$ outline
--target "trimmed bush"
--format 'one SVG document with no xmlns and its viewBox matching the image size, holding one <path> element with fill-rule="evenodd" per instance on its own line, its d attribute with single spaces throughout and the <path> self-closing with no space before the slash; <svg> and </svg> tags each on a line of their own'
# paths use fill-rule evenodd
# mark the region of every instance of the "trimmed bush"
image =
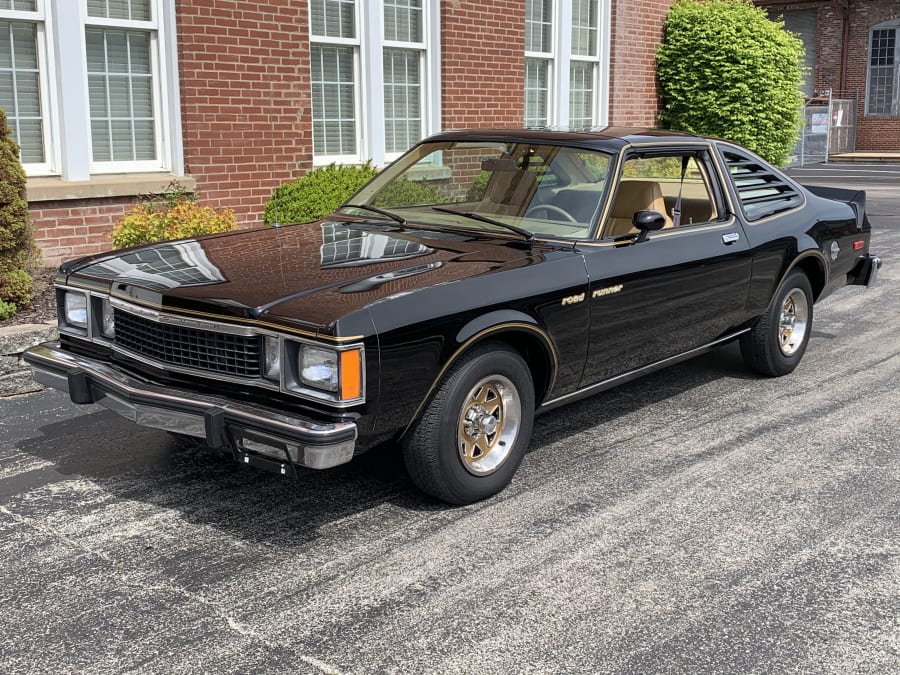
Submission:
<svg viewBox="0 0 900 675">
<path fill-rule="evenodd" d="M 193 198 L 185 197 L 183 193 L 175 197 L 138 203 L 132 209 L 112 230 L 113 248 L 122 248 L 139 245 L 225 232 L 234 229 L 237 225 L 233 212 L 228 210 L 217 211 L 210 207 L 202 206 Z"/>
<path fill-rule="evenodd" d="M 0 320 L 8 318 L 14 314 L 17 308 L 29 304 L 31 297 L 32 278 L 27 270 L 35 261 L 37 251 L 32 238 L 32 227 L 25 198 L 25 174 L 20 161 L 19 147 L 15 142 L 8 127 L 5 113 L 0 109 Z"/>
<path fill-rule="evenodd" d="M 663 105 L 660 118 L 663 125 L 674 130 L 725 138 L 746 146 L 773 164 L 783 165 L 795 143 L 802 119 L 802 42 L 784 29 L 783 22 L 770 21 L 764 11 L 745 0 L 677 0 L 670 10 L 665 23 L 665 37 L 657 53 L 658 74 Z"/>
<path fill-rule="evenodd" d="M 378 194 L 373 201 L 373 205 L 384 208 L 437 204 L 446 203 L 450 201 L 436 185 L 425 180 L 413 181 L 402 177 L 391 182 L 388 188 Z"/>
<path fill-rule="evenodd" d="M 280 185 L 274 190 L 272 198 L 266 204 L 263 218 L 265 225 L 273 225 L 276 221 L 283 224 L 309 222 L 331 213 L 376 175 L 376 169 L 369 163 L 362 165 L 341 165 L 333 164 L 315 169 L 292 182 Z"/>
</svg>

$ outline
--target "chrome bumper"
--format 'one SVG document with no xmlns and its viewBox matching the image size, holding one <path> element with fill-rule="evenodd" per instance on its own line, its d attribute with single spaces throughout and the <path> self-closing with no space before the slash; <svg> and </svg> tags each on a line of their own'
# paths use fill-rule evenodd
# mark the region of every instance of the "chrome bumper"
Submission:
<svg viewBox="0 0 900 675">
<path fill-rule="evenodd" d="M 861 258 L 851 275 L 851 284 L 856 285 L 862 285 L 869 287 L 875 284 L 883 264 L 879 257 L 868 254 Z"/>
<path fill-rule="evenodd" d="M 348 462 L 353 456 L 357 434 L 356 424 L 351 421 L 321 423 L 218 397 L 149 384 L 127 375 L 100 361 L 63 351 L 55 341 L 28 348 L 23 357 L 31 367 L 36 382 L 68 393 L 73 402 L 80 404 L 97 403 L 138 424 L 201 438 L 210 446 L 231 452 L 238 461 L 285 474 L 293 470 L 294 464 L 312 468 L 327 468 Z"/>
</svg>

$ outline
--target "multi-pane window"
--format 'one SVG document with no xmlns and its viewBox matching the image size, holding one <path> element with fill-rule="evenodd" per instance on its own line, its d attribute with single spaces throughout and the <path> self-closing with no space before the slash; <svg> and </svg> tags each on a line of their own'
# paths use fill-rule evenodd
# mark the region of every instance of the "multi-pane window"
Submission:
<svg viewBox="0 0 900 675">
<path fill-rule="evenodd" d="M 0 0 L 0 106 L 5 112 L 13 137 L 21 148 L 21 161 L 26 164 L 43 164 L 45 160 L 45 131 L 39 62 L 38 33 L 43 23 L 35 0 Z"/>
<path fill-rule="evenodd" d="M 47 0 L 0 0 L 0 106 L 6 111 L 13 134 L 22 149 L 22 161 L 29 174 L 60 174 L 64 179 L 87 180 L 92 173 L 171 170 L 181 171 L 180 138 L 174 138 L 178 113 L 177 84 L 174 77 L 175 51 L 170 30 L 174 21 L 174 0 L 85 0 L 58 2 Z"/>
<path fill-rule="evenodd" d="M 598 0 L 573 0 L 572 5 L 572 34 L 570 72 L 569 127 L 591 127 L 596 121 L 596 95 L 599 65 L 599 31 Z"/>
<path fill-rule="evenodd" d="M 383 51 L 385 150 L 388 155 L 402 152 L 422 138 L 422 99 L 423 95 L 422 76 L 425 49 L 422 0 L 384 0 L 384 33 L 385 47 Z"/>
<path fill-rule="evenodd" d="M 870 34 L 868 73 L 867 114 L 900 115 L 900 34 L 900 20 L 874 27 Z"/>
<path fill-rule="evenodd" d="M 318 155 L 351 156 L 357 154 L 357 95 L 356 91 L 358 47 L 359 43 L 356 27 L 356 9 L 354 0 L 312 0 L 310 5 L 311 41 L 311 74 L 314 153 Z"/>
<path fill-rule="evenodd" d="M 350 162 L 372 160 L 378 165 L 402 153 L 430 131 L 427 100 L 437 100 L 437 77 L 429 77 L 429 45 L 433 40 L 429 31 L 429 15 L 436 22 L 439 0 L 381 0 L 370 2 L 351 0 L 310 0 L 311 78 L 314 159 L 318 163 L 336 161 Z"/>
<path fill-rule="evenodd" d="M 553 61 L 553 0 L 526 0 L 525 29 L 525 126 L 547 126 L 550 122 L 550 74 Z"/>
<path fill-rule="evenodd" d="M 604 9 L 608 10 L 609 0 L 526 0 L 525 13 L 525 103 L 524 118 L 526 126 L 548 126 L 589 127 L 598 124 L 600 118 L 599 91 L 601 56 L 601 14 Z"/>
</svg>

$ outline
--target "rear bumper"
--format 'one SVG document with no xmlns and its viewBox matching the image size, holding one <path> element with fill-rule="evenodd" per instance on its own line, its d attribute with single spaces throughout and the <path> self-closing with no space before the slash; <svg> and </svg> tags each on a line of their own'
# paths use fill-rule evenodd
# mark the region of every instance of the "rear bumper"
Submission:
<svg viewBox="0 0 900 675">
<path fill-rule="evenodd" d="M 863 285 L 869 287 L 875 283 L 883 263 L 879 257 L 868 254 L 861 258 L 850 274 L 850 284 L 855 285 Z"/>
<path fill-rule="evenodd" d="M 31 367 L 36 382 L 68 393 L 72 401 L 80 404 L 97 403 L 138 424 L 201 438 L 211 447 L 230 451 L 238 461 L 282 473 L 293 471 L 293 464 L 314 468 L 326 468 L 350 461 L 356 448 L 357 428 L 353 421 L 323 423 L 213 396 L 149 384 L 125 374 L 103 362 L 64 351 L 53 341 L 30 348 L 23 357 Z"/>
</svg>

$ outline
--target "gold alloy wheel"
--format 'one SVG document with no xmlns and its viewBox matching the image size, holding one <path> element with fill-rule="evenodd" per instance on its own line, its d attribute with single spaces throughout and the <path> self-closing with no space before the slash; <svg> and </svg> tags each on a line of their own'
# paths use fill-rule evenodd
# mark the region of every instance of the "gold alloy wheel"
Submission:
<svg viewBox="0 0 900 675">
<path fill-rule="evenodd" d="M 480 476 L 492 473 L 506 460 L 513 448 L 520 427 L 522 410 L 520 396 L 514 384 L 504 376 L 495 374 L 483 378 L 470 390 L 465 399 L 459 417 L 457 439 L 459 455 L 467 471 Z"/>
<path fill-rule="evenodd" d="M 794 288 L 788 293 L 783 302 L 778 325 L 778 337 L 780 350 L 786 356 L 793 356 L 803 343 L 806 336 L 809 318 L 809 307 L 806 294 L 800 288 Z"/>
</svg>

